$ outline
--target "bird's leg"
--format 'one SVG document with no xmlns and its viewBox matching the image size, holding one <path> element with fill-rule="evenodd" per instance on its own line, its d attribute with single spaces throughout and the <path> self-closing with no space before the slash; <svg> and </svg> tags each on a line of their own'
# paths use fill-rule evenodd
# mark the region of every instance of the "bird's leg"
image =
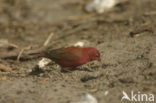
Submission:
<svg viewBox="0 0 156 103">
<path fill-rule="evenodd" d="M 62 68 L 62 72 L 70 72 L 71 74 L 72 71 L 79 70 L 79 68 L 73 67 L 64 67 L 66 68 Z"/>
<path fill-rule="evenodd" d="M 84 71 L 92 72 L 93 71 L 88 68 L 89 67 L 81 66 L 77 67 L 79 68 L 75 68 L 75 70 Z"/>
<path fill-rule="evenodd" d="M 67 68 L 62 67 L 61 72 L 66 72 L 71 73 L 72 71 L 70 69 L 70 68 L 65 67 Z"/>
</svg>

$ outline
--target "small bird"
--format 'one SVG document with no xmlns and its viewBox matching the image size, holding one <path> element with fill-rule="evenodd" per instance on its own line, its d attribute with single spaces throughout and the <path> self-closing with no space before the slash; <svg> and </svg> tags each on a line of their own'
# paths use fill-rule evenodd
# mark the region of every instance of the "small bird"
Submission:
<svg viewBox="0 0 156 103">
<path fill-rule="evenodd" d="M 96 48 L 92 47 L 76 47 L 72 46 L 72 47 L 61 48 L 53 50 L 48 50 L 42 53 L 36 53 L 35 56 L 39 56 L 48 58 L 54 61 L 62 67 L 76 67 L 82 65 L 86 63 L 94 60 L 101 61 L 100 54 L 100 53 Z"/>
</svg>

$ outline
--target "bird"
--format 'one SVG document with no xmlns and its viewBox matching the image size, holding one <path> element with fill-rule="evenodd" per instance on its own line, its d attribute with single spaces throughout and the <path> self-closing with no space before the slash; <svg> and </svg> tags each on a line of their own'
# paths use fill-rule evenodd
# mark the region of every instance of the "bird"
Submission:
<svg viewBox="0 0 156 103">
<path fill-rule="evenodd" d="M 72 46 L 70 47 L 59 48 L 57 49 L 47 50 L 43 52 L 39 53 L 35 53 L 34 55 L 40 57 L 45 57 L 50 59 L 54 61 L 62 67 L 76 67 L 84 64 L 91 61 L 96 60 L 100 62 L 101 62 L 101 60 L 100 55 L 101 57 L 99 50 L 95 49 L 97 48 L 91 47 L 82 47 L 76 46 L 78 47 Z"/>
</svg>

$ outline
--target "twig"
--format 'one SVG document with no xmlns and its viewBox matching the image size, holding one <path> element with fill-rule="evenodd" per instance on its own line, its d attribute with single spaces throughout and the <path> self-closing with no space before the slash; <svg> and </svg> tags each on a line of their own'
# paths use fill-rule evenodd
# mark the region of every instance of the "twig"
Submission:
<svg viewBox="0 0 156 103">
<path fill-rule="evenodd" d="M 33 47 L 32 46 L 28 46 L 28 47 L 23 48 L 20 52 L 17 57 L 17 61 L 19 61 L 22 55 L 25 50 L 29 50 Z"/>
<path fill-rule="evenodd" d="M 2 70 L 6 72 L 11 72 L 12 70 L 12 68 L 7 66 L 3 64 L 0 64 L 0 70 Z"/>
<path fill-rule="evenodd" d="M 88 19 L 90 17 L 94 16 L 96 14 L 91 13 L 93 14 L 87 14 L 79 16 L 70 16 L 68 19 L 68 20 L 75 21 L 86 19 Z"/>
<path fill-rule="evenodd" d="M 13 59 L 17 59 L 19 62 L 20 58 L 32 58 L 32 55 L 29 54 L 39 53 L 42 52 L 46 50 L 50 47 L 52 46 L 50 45 L 48 45 L 54 34 L 52 33 L 50 33 L 50 34 L 44 43 L 45 44 L 41 47 L 36 49 L 30 50 L 33 48 L 30 46 L 26 47 L 22 49 L 16 48 L 16 50 L 9 52 L 0 51 L 0 58 L 5 59 L 9 59 L 9 58 Z"/>
<path fill-rule="evenodd" d="M 10 46 L 15 48 L 19 48 L 18 45 L 11 43 L 9 43 Z"/>
<path fill-rule="evenodd" d="M 15 50 L 17 51 L 5 52 L 0 52 L 0 58 L 3 59 L 17 59 L 17 58 L 19 55 L 21 51 L 20 49 Z M 20 58 L 24 58 L 27 57 L 25 58 L 29 57 L 29 54 L 38 53 L 43 51 L 46 50 L 47 47 L 45 48 L 42 47 L 42 48 L 32 50 L 26 51 L 22 53 L 24 55 L 20 55 Z"/>
<path fill-rule="evenodd" d="M 140 36 L 141 33 L 145 32 L 149 32 L 153 33 L 153 29 L 149 27 L 144 27 L 137 29 L 129 33 L 129 35 L 132 37 L 134 37 L 137 36 L 135 37 Z"/>
<path fill-rule="evenodd" d="M 19 61 L 21 56 L 24 51 L 24 49 L 22 49 L 17 57 L 17 61 Z"/>
<path fill-rule="evenodd" d="M 148 15 L 146 16 L 151 15 L 156 15 L 156 11 L 150 11 L 152 12 L 147 12 L 143 15 Z"/>
<path fill-rule="evenodd" d="M 44 43 L 43 46 L 47 46 L 52 38 L 54 34 L 55 33 L 50 33 L 48 37 Z"/>
<path fill-rule="evenodd" d="M 18 45 L 11 43 L 7 40 L 5 39 L 0 39 L 0 47 L 3 48 L 9 47 L 18 48 Z"/>
</svg>

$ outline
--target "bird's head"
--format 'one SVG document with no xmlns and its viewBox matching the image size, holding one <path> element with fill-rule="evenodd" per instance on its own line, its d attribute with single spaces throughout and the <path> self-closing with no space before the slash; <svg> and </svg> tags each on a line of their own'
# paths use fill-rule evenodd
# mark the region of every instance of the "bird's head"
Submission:
<svg viewBox="0 0 156 103">
<path fill-rule="evenodd" d="M 87 51 L 90 59 L 90 61 L 96 60 L 100 62 L 101 62 L 101 60 L 100 56 L 101 56 L 99 51 L 95 48 L 91 47 L 86 48 Z"/>
</svg>

